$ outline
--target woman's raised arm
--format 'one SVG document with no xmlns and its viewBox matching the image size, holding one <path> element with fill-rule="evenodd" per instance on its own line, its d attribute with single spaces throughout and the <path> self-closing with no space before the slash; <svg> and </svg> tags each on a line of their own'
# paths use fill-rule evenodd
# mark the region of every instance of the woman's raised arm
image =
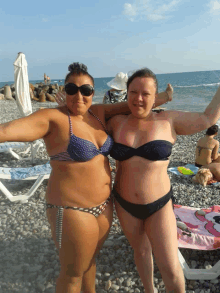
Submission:
<svg viewBox="0 0 220 293">
<path fill-rule="evenodd" d="M 100 110 L 100 106 L 104 111 L 105 115 L 105 119 L 107 120 L 115 116 L 120 114 L 124 115 L 129 114 L 131 113 L 129 109 L 128 104 L 127 102 L 119 102 L 121 103 L 105 104 L 96 104 L 92 105 L 91 109 L 94 108 L 99 108 Z M 157 97 L 155 101 L 155 106 L 153 107 L 157 107 L 170 101 L 172 101 L 173 95 L 173 89 L 171 85 L 172 84 L 168 84 L 166 90 L 163 92 L 158 93 Z M 55 98 L 56 102 L 61 106 L 62 106 L 66 105 L 66 101 L 65 92 L 58 92 Z"/>
<path fill-rule="evenodd" d="M 129 109 L 128 104 L 127 102 L 120 102 L 122 103 L 106 104 L 102 104 L 102 105 L 104 108 L 105 112 L 105 116 L 106 120 L 116 115 L 122 114 L 123 115 L 129 114 L 131 113 Z M 172 84 L 168 84 L 166 90 L 163 92 L 158 93 L 157 97 L 155 100 L 155 106 L 153 107 L 157 107 L 166 103 L 170 101 L 172 101 L 173 95 L 173 89 L 171 85 Z"/>
<path fill-rule="evenodd" d="M 193 112 L 171 111 L 167 111 L 169 116 L 173 121 L 173 125 L 175 130 L 177 134 L 182 135 L 188 135 L 196 133 L 208 128 L 216 123 L 220 116 L 220 87 L 219 87 L 211 102 L 209 104 L 203 113 Z"/>
<path fill-rule="evenodd" d="M 49 118 L 51 109 L 44 109 L 33 113 L 31 115 L 2 124 L 0 124 L 0 142 L 11 141 L 33 141 L 44 137 L 49 131 L 49 127 L 50 123 Z"/>
</svg>

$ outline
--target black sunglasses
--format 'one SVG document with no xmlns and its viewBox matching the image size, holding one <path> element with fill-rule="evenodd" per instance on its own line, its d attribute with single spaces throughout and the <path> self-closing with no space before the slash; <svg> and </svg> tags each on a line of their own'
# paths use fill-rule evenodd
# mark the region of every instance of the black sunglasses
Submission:
<svg viewBox="0 0 220 293">
<path fill-rule="evenodd" d="M 89 85 L 90 84 L 85 84 L 79 87 L 76 84 L 72 83 L 67 83 L 65 86 L 65 92 L 69 95 L 73 95 L 77 93 L 79 89 L 80 91 L 80 93 L 84 96 L 89 96 L 93 94 L 94 93 L 94 89 L 93 86 Z"/>
</svg>

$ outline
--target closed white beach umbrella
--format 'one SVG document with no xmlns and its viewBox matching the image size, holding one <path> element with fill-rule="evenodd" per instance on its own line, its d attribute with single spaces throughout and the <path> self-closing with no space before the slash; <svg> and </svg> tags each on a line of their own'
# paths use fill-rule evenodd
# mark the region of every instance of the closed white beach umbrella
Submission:
<svg viewBox="0 0 220 293">
<path fill-rule="evenodd" d="M 14 63 L 14 73 L 15 89 L 16 101 L 20 112 L 22 116 L 26 116 L 31 114 L 32 112 L 32 108 L 30 95 L 29 84 L 27 66 L 27 62 L 24 54 L 20 52 L 17 57 Z"/>
</svg>

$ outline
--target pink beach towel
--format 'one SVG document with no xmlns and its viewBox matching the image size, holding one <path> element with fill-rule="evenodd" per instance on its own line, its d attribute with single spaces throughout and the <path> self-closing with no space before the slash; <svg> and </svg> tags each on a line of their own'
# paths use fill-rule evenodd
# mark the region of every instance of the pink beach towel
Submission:
<svg viewBox="0 0 220 293">
<path fill-rule="evenodd" d="M 198 209 L 191 207 L 178 205 L 174 205 L 174 212 L 176 217 L 177 223 L 177 227 L 178 246 L 181 248 L 186 248 L 204 250 L 214 250 L 220 248 L 220 205 L 213 206 L 209 208 L 203 209 Z"/>
</svg>

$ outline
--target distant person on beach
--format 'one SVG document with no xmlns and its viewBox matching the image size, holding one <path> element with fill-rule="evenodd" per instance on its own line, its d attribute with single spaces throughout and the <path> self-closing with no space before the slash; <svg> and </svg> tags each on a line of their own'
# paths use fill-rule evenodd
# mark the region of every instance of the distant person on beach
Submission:
<svg viewBox="0 0 220 293">
<path fill-rule="evenodd" d="M 220 181 L 220 159 L 219 148 L 219 144 L 218 140 L 214 139 L 215 136 L 217 136 L 219 128 L 218 125 L 213 125 L 207 129 L 205 136 L 199 139 L 197 143 L 196 149 L 196 153 L 195 166 L 202 168 L 200 167 L 208 168 L 214 176 L 214 178 L 218 181 Z"/>
<path fill-rule="evenodd" d="M 206 129 L 215 123 L 220 116 L 220 86 L 204 113 L 194 113 L 168 110 L 158 113 L 151 111 L 157 99 L 158 84 L 156 76 L 151 70 L 144 68 L 133 73 L 128 79 L 127 85 L 128 103 L 131 114 L 114 116 L 108 123 L 108 132 L 113 135 L 114 144 L 109 154 L 116 160 L 120 162 L 114 184 L 113 192 L 117 214 L 126 237 L 133 248 L 135 263 L 146 292 L 154 292 L 153 263 L 153 253 L 164 282 L 167 292 L 185 293 L 185 284 L 184 275 L 178 259 L 178 245 L 176 219 L 173 210 L 173 192 L 167 170 L 172 149 L 178 135 L 190 135 Z"/>
<path fill-rule="evenodd" d="M 47 76 L 47 84 L 50 84 L 51 82 L 50 78 L 51 77 Z"/>
<path fill-rule="evenodd" d="M 127 102 L 112 104 L 91 105 L 94 94 L 94 78 L 88 73 L 86 65 L 79 63 L 74 63 L 69 66 L 69 72 L 65 79 L 65 96 L 60 92 L 60 100 L 65 99 L 65 105 L 60 107 L 40 110 L 26 117 L 0 125 L 0 142 L 11 141 L 32 141 L 43 138 L 49 155 L 52 170 L 48 183 L 46 195 L 46 206 L 48 220 L 51 226 L 52 236 L 58 249 L 61 268 L 56 284 L 56 293 L 71 292 L 86 292 L 95 293 L 95 284 L 96 270 L 95 257 L 108 235 L 111 226 L 113 215 L 113 206 L 111 194 L 111 176 L 108 156 L 113 144 L 113 140 L 106 130 L 106 120 L 118 114 L 130 114 Z M 167 93 L 161 93 L 155 104 L 160 105 L 167 101 Z"/>
<path fill-rule="evenodd" d="M 47 76 L 44 72 L 44 83 L 47 84 Z"/>
<path fill-rule="evenodd" d="M 111 89 L 106 92 L 103 99 L 103 103 L 106 104 L 121 102 L 127 101 L 127 93 L 126 86 L 128 78 L 127 74 L 123 73 L 124 72 L 119 72 L 112 80 L 107 83 L 107 84 Z"/>
<path fill-rule="evenodd" d="M 115 78 L 114 78 L 106 84 L 111 88 L 111 89 L 106 92 L 103 99 L 103 103 L 105 104 L 109 104 L 114 103 L 127 101 L 127 83 L 128 77 L 127 73 L 120 72 L 116 74 Z M 165 91 L 167 95 L 167 102 L 165 103 L 172 101 L 172 96 L 173 98 L 172 92 L 173 94 L 173 89 L 171 85 L 169 84 L 168 83 L 166 91 Z"/>
<path fill-rule="evenodd" d="M 210 164 L 211 163 L 220 163 L 220 157 L 218 152 L 219 148 L 219 144 L 218 140 L 214 139 L 215 135 L 216 137 L 218 133 L 218 125 L 214 125 L 207 129 L 206 134 L 206 135 L 198 140 L 196 148 L 196 160 L 195 164 L 198 168 L 199 167 Z"/>
</svg>

